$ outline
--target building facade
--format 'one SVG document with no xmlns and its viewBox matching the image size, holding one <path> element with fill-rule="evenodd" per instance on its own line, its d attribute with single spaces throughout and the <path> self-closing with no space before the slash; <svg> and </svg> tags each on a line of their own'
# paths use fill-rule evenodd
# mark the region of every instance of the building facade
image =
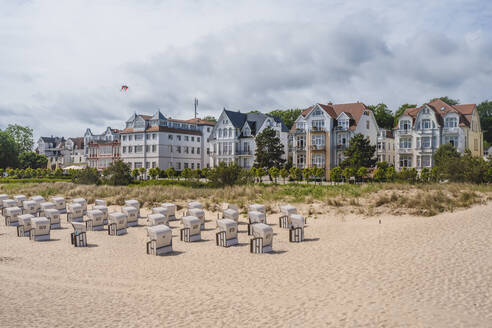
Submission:
<svg viewBox="0 0 492 328">
<path fill-rule="evenodd" d="M 68 138 L 65 143 L 64 147 L 63 156 L 63 166 L 76 165 L 87 165 L 87 157 L 85 153 L 85 145 L 83 137 L 78 137 L 76 138 Z"/>
<path fill-rule="evenodd" d="M 376 145 L 378 136 L 378 126 L 372 110 L 362 103 L 358 102 L 357 103 L 341 104 L 316 104 L 304 110 L 295 122 L 291 130 L 290 137 L 290 146 L 292 162 L 295 167 L 303 169 L 316 167 L 325 169 L 327 177 L 330 169 L 341 164 L 345 158 L 344 152 L 350 143 L 350 139 L 356 134 L 360 133 L 369 138 L 372 145 Z"/>
<path fill-rule="evenodd" d="M 434 154 L 440 145 L 449 143 L 454 146 L 459 153 L 463 153 L 469 149 L 474 156 L 480 156 L 483 152 L 483 135 L 481 130 L 479 116 L 476 105 L 472 104 L 452 106 L 438 99 L 416 108 L 409 108 L 398 118 L 398 124 L 395 129 L 396 169 L 400 170 L 404 167 L 415 168 L 419 170 L 423 168 L 432 168 L 434 164 Z"/>
<path fill-rule="evenodd" d="M 113 162 L 120 159 L 120 131 L 116 129 L 112 129 L 111 127 L 107 127 L 104 133 L 98 134 L 93 134 L 91 130 L 87 129 L 84 135 L 84 141 L 86 144 L 85 150 L 87 154 L 88 167 L 95 168 L 101 171 L 108 167 Z"/>
<path fill-rule="evenodd" d="M 227 164 L 236 163 L 243 168 L 249 168 L 254 166 L 256 146 L 255 137 L 265 129 L 269 127 L 275 130 L 284 148 L 284 159 L 287 159 L 288 149 L 288 130 L 280 118 L 261 113 L 244 113 L 232 111 L 224 109 L 219 117 L 217 123 L 211 133 L 209 139 L 212 155 L 210 158 L 212 167 L 217 166 L 221 161 Z"/>
<path fill-rule="evenodd" d="M 121 159 L 125 162 L 129 164 L 131 169 L 138 168 L 146 168 L 146 169 L 158 167 L 161 169 L 173 168 L 180 171 L 186 168 L 195 169 L 200 169 L 207 166 L 208 154 L 203 154 L 203 150 L 209 148 L 208 144 L 204 138 L 204 134 L 210 133 L 215 122 L 194 119 L 190 120 L 179 120 L 167 118 L 159 111 L 152 115 L 141 115 L 133 114 L 125 123 L 125 129 L 121 131 Z"/>
<path fill-rule="evenodd" d="M 48 162 L 47 167 L 53 169 L 57 168 L 62 166 L 64 157 L 64 153 L 65 141 L 64 137 L 56 137 L 50 136 L 52 137 L 40 137 L 37 142 L 36 152 L 44 155 L 48 157 Z"/>
<path fill-rule="evenodd" d="M 384 129 L 380 129 L 378 133 L 377 144 L 377 154 L 378 162 L 386 162 L 391 165 L 395 166 L 395 140 L 393 135 L 393 131 Z"/>
</svg>

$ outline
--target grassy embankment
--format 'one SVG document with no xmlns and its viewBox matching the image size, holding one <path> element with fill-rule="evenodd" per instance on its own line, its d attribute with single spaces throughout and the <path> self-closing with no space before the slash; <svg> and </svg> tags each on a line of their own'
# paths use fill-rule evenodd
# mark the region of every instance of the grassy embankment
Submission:
<svg viewBox="0 0 492 328">
<path fill-rule="evenodd" d="M 108 204 L 122 205 L 126 199 L 138 199 L 145 206 L 153 206 L 168 200 L 183 206 L 187 200 L 197 199 L 203 202 L 207 209 L 213 210 L 214 205 L 223 202 L 234 202 L 244 209 L 247 204 L 253 202 L 265 203 L 269 212 L 277 212 L 277 203 L 301 203 L 309 205 L 309 215 L 328 213 L 334 211 L 338 213 L 353 213 L 370 216 L 382 213 L 407 214 L 426 216 L 432 216 L 442 212 L 468 207 L 474 204 L 483 204 L 492 199 L 492 185 L 454 184 L 434 184 L 414 185 L 402 183 L 321 186 L 303 184 L 238 186 L 223 188 L 211 188 L 199 183 L 193 188 L 181 185 L 176 185 L 175 181 L 164 181 L 150 182 L 124 187 L 81 185 L 57 181 L 59 182 L 32 183 L 34 182 L 0 184 L 0 193 L 32 195 L 40 194 L 46 198 L 56 195 L 61 195 L 67 198 L 84 197 L 91 203 L 97 198 L 107 199 Z"/>
</svg>

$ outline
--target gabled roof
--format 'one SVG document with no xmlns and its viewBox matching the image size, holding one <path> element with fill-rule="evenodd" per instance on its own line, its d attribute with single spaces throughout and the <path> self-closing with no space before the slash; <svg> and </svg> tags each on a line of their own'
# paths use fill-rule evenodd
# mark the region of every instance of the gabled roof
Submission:
<svg viewBox="0 0 492 328">
<path fill-rule="evenodd" d="M 186 121 L 191 124 L 204 125 L 214 126 L 217 123 L 213 121 L 203 120 L 199 118 L 194 118 Z"/>
<path fill-rule="evenodd" d="M 84 138 L 82 137 L 77 137 L 75 138 L 69 138 L 78 149 L 83 149 L 84 147 Z"/>
<path fill-rule="evenodd" d="M 306 109 L 300 114 L 305 117 L 317 106 L 321 108 L 327 113 L 334 119 L 337 119 L 341 113 L 345 113 L 351 120 L 351 124 L 350 129 L 354 130 L 363 114 L 365 110 L 370 110 L 364 103 L 360 102 L 355 103 L 337 104 L 332 104 L 330 103 L 326 105 L 322 104 L 316 104 Z M 292 130 L 290 131 L 295 130 L 295 123 Z"/>
<path fill-rule="evenodd" d="M 225 113 L 235 128 L 242 129 L 246 123 L 248 124 L 251 130 L 251 134 L 252 136 L 256 135 L 257 131 L 264 123 L 267 118 L 271 118 L 277 123 L 281 123 L 281 132 L 288 132 L 287 128 L 280 117 L 277 117 L 270 115 L 262 113 L 244 113 L 231 111 L 224 109 Z"/>
<path fill-rule="evenodd" d="M 459 118 L 459 126 L 470 126 L 472 113 L 476 106 L 475 104 L 454 105 L 450 105 L 446 103 L 440 99 L 436 99 L 419 107 L 415 108 L 407 108 L 403 115 L 407 115 L 412 117 L 414 123 L 418 114 L 422 108 L 427 105 L 434 111 L 439 124 L 442 125 L 444 124 L 444 118 L 446 114 L 450 113 L 454 113 L 458 114 Z"/>
<path fill-rule="evenodd" d="M 158 110 L 152 117 L 153 120 L 158 120 L 156 119 L 162 120 L 166 120 L 165 116 L 159 111 L 161 110 Z"/>
<path fill-rule="evenodd" d="M 246 114 L 239 112 L 230 111 L 225 109 L 224 110 L 225 114 L 227 115 L 234 127 L 239 128 L 241 128 L 246 120 Z"/>
</svg>

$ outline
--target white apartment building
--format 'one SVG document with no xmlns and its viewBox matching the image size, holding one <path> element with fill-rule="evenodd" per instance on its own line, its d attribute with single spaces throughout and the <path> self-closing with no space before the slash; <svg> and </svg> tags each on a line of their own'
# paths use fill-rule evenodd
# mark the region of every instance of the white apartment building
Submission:
<svg viewBox="0 0 492 328">
<path fill-rule="evenodd" d="M 209 138 L 209 141 L 212 148 L 211 165 L 216 167 L 221 161 L 228 164 L 233 162 L 237 163 L 240 167 L 249 168 L 254 166 L 256 146 L 255 137 L 265 129 L 269 127 L 275 130 L 281 142 L 284 146 L 284 158 L 287 159 L 288 147 L 288 129 L 280 118 L 261 113 L 244 113 L 232 111 L 224 109 L 221 114 Z"/>
<path fill-rule="evenodd" d="M 475 104 L 452 106 L 438 99 L 416 108 L 409 108 L 399 117 L 397 126 L 395 130 L 396 162 L 396 169 L 399 170 L 404 167 L 408 167 L 420 169 L 434 167 L 434 153 L 440 145 L 448 143 L 454 146 L 460 154 L 469 149 L 474 156 L 480 156 L 483 152 L 483 139 L 478 112 Z"/>
<path fill-rule="evenodd" d="M 290 140 L 293 165 L 298 168 L 311 168 L 315 166 L 326 170 L 327 177 L 330 169 L 339 165 L 345 159 L 344 152 L 350 143 L 350 139 L 356 134 L 360 133 L 369 138 L 372 145 L 376 145 L 378 133 L 378 126 L 372 110 L 362 103 L 358 102 L 356 103 L 340 104 L 316 104 L 304 110 L 295 122 L 290 133 Z"/>
<path fill-rule="evenodd" d="M 391 165 L 395 166 L 395 140 L 393 135 L 393 131 L 384 129 L 380 129 L 378 133 L 377 144 L 377 152 L 378 162 L 386 162 Z"/>
<path fill-rule="evenodd" d="M 158 167 L 161 169 L 166 169 L 172 167 L 179 171 L 186 168 L 195 169 L 200 169 L 207 166 L 208 154 L 203 154 L 203 151 L 210 148 L 203 136 L 211 132 L 215 122 L 206 121 L 197 119 L 187 120 L 178 120 L 167 118 L 158 110 L 154 115 L 141 115 L 133 114 L 126 122 L 125 129 L 121 131 L 121 159 L 130 165 L 131 169 L 144 167 L 146 169 Z"/>
<path fill-rule="evenodd" d="M 87 158 L 85 154 L 85 145 L 83 137 L 78 137 L 76 138 L 68 138 L 64 145 L 64 151 L 62 151 L 63 157 L 63 166 L 76 165 L 83 165 L 87 164 Z"/>
</svg>

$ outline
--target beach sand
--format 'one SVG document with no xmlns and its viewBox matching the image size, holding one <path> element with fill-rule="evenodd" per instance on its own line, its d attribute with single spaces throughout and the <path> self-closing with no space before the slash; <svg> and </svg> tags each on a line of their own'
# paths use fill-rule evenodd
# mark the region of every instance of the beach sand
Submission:
<svg viewBox="0 0 492 328">
<path fill-rule="evenodd" d="M 113 237 L 104 232 L 87 232 L 88 248 L 75 248 L 69 244 L 72 228 L 63 220 L 63 229 L 51 231 L 52 242 L 36 242 L 16 237 L 15 227 L 0 226 L 0 327 L 221 327 L 492 327 L 492 204 L 485 205 L 429 218 L 387 215 L 367 218 L 354 215 L 318 215 L 317 219 L 309 220 L 305 232 L 306 242 L 289 244 L 287 230 L 278 228 L 278 213 L 266 216 L 275 233 L 272 254 L 250 254 L 246 225 L 240 225 L 239 246 L 221 249 L 215 245 L 215 214 L 207 212 L 206 231 L 202 232 L 203 242 L 185 243 L 179 241 L 179 222 L 172 222 L 174 255 L 159 257 L 146 255 L 146 231 L 144 227 L 128 228 L 128 235 Z"/>
</svg>

